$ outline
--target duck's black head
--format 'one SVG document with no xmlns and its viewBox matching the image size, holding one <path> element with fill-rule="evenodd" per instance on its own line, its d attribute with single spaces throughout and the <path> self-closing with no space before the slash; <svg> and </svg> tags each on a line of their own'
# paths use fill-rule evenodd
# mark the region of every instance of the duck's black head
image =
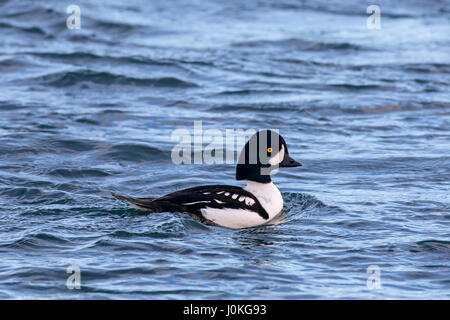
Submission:
<svg viewBox="0 0 450 320">
<path fill-rule="evenodd" d="M 271 182 L 270 173 L 279 167 L 296 167 L 302 164 L 289 157 L 288 149 L 285 141 L 279 134 L 274 131 L 268 130 L 262 130 L 253 135 L 246 144 L 240 154 L 236 170 L 236 180 L 248 180 L 263 183 L 267 183 Z"/>
</svg>

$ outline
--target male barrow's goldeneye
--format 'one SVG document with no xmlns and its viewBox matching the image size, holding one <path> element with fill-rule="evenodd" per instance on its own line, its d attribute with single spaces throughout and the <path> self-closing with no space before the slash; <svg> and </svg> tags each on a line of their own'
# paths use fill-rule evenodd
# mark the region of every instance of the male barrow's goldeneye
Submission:
<svg viewBox="0 0 450 320">
<path fill-rule="evenodd" d="M 302 165 L 290 157 L 285 140 L 275 132 L 270 130 L 262 130 L 252 136 L 241 151 L 236 169 L 236 180 L 246 180 L 247 184 L 245 188 L 226 185 L 210 185 L 191 188 L 174 192 L 158 198 L 133 198 L 112 193 L 116 198 L 129 202 L 136 208 L 153 212 L 185 212 L 189 213 L 203 224 L 220 226 L 234 229 L 252 227 L 267 223 L 280 213 L 283 208 L 283 199 L 281 193 L 271 180 L 270 173 L 279 167 L 296 167 Z"/>
</svg>

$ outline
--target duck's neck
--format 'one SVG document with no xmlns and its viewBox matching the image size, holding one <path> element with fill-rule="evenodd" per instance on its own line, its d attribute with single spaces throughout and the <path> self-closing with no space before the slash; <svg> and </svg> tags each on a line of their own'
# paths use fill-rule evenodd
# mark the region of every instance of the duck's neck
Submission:
<svg viewBox="0 0 450 320">
<path fill-rule="evenodd" d="M 280 213 L 283 208 L 283 199 L 281 194 L 277 187 L 272 182 L 266 183 L 262 183 L 246 180 L 247 184 L 245 189 L 254 195 L 259 201 L 269 215 L 269 219 L 271 219 Z"/>
</svg>

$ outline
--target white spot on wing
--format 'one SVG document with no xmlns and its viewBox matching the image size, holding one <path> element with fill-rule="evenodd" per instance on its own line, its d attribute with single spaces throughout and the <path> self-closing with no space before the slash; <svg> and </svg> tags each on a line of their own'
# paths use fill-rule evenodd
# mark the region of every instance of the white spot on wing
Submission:
<svg viewBox="0 0 450 320">
<path fill-rule="evenodd" d="M 255 202 L 252 198 L 248 197 L 246 197 L 245 200 L 246 205 L 251 206 L 253 206 Z"/>
<path fill-rule="evenodd" d="M 233 194 L 232 197 L 232 199 L 236 199 L 239 195 L 237 194 Z"/>
</svg>

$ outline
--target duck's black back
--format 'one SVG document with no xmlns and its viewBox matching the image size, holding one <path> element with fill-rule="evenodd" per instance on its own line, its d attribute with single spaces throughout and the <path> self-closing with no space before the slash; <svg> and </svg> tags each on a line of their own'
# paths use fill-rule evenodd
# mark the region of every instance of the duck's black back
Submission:
<svg viewBox="0 0 450 320">
<path fill-rule="evenodd" d="M 256 212 L 265 219 L 269 218 L 268 214 L 254 195 L 240 187 L 225 185 L 208 185 L 206 186 L 195 187 L 174 192 L 158 198 L 134 198 L 113 194 L 116 198 L 127 201 L 140 208 L 153 212 L 188 212 L 198 217 L 203 222 L 205 220 L 201 213 L 201 209 L 207 208 L 222 209 L 239 209 L 248 210 Z M 249 199 L 254 201 L 244 201 Z"/>
</svg>

